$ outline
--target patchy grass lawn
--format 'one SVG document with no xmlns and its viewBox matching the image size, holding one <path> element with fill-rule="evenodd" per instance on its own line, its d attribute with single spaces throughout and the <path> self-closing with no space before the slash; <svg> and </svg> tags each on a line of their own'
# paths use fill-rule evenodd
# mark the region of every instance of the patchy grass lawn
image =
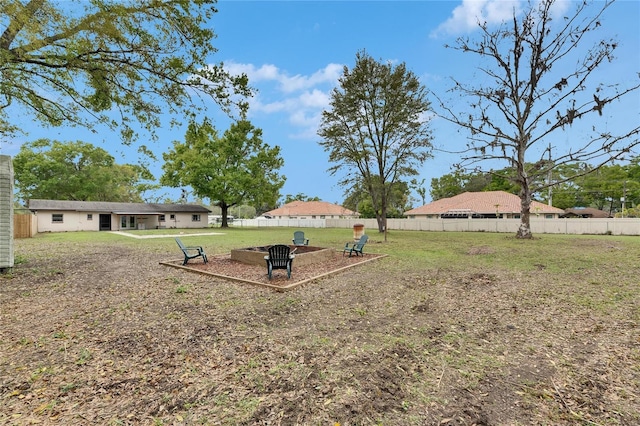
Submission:
<svg viewBox="0 0 640 426">
<path fill-rule="evenodd" d="M 388 254 L 382 259 L 349 269 L 283 293 L 159 265 L 163 261 L 181 257 L 173 238 L 136 239 L 104 232 L 51 234 L 15 241 L 17 265 L 11 274 L 0 276 L 0 424 L 88 424 L 345 425 L 631 425 L 640 424 L 640 239 L 636 237 L 539 235 L 532 241 L 519 241 L 506 234 L 466 233 L 389 232 L 388 241 L 371 229 L 365 252 Z M 228 253 L 231 248 L 290 242 L 294 228 L 212 229 L 225 235 L 179 235 L 186 245 L 203 245 L 209 255 Z M 341 249 L 352 236 L 350 229 L 304 229 L 312 245 Z M 141 237 L 173 231 L 135 231 Z"/>
</svg>

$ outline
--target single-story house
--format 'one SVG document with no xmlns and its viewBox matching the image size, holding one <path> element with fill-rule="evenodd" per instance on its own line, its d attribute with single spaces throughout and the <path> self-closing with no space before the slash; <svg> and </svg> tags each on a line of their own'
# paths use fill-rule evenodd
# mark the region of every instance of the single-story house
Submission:
<svg viewBox="0 0 640 426">
<path fill-rule="evenodd" d="M 359 213 L 353 211 L 336 204 L 322 201 L 293 201 L 273 210 L 264 213 L 263 216 L 275 219 L 334 219 L 355 218 L 359 218 Z"/>
<path fill-rule="evenodd" d="M 448 198 L 441 199 L 403 213 L 410 219 L 438 219 L 461 218 L 521 218 L 521 202 L 519 196 L 503 191 L 487 191 L 485 192 L 467 192 Z M 531 201 L 530 212 L 532 216 L 540 216 L 546 218 L 556 218 L 565 213 L 564 210 L 535 201 Z"/>
<path fill-rule="evenodd" d="M 71 201 L 35 199 L 28 202 L 28 208 L 37 216 L 37 232 L 94 231 L 169 228 L 204 228 L 208 226 L 208 219 L 209 209 L 200 205 L 188 204 L 125 203 L 118 202 Z"/>
<path fill-rule="evenodd" d="M 565 209 L 565 213 L 559 217 L 566 218 L 610 218 L 613 216 L 607 212 L 594 208 L 590 208 L 579 207 L 575 208 L 571 208 Z"/>
</svg>

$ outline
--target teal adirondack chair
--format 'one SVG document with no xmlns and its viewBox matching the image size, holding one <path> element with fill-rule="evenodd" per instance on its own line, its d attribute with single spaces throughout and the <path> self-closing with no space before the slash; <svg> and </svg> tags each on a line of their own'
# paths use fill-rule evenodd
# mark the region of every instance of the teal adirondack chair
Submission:
<svg viewBox="0 0 640 426">
<path fill-rule="evenodd" d="M 288 278 L 292 277 L 291 276 L 292 263 L 295 255 L 291 254 L 291 248 L 287 245 L 277 244 L 269 247 L 267 256 L 264 256 L 267 266 L 267 272 L 269 280 L 271 280 L 273 271 L 275 269 L 286 269 Z"/>
<path fill-rule="evenodd" d="M 350 258 L 355 252 L 356 256 L 363 255 L 363 249 L 365 245 L 368 240 L 368 235 L 363 234 L 358 241 L 353 243 L 349 242 L 346 243 L 343 252 L 343 257 L 347 251 Z"/>
<path fill-rule="evenodd" d="M 305 239 L 304 232 L 302 231 L 294 231 L 294 236 L 292 240 L 293 244 L 297 246 L 308 245 L 309 243 L 309 239 Z"/>
<path fill-rule="evenodd" d="M 186 265 L 190 259 L 194 259 L 200 257 L 202 257 L 204 263 L 206 264 L 208 261 L 206 254 L 201 246 L 193 246 L 189 247 L 184 245 L 179 238 L 175 238 L 176 241 L 184 255 L 183 265 Z"/>
</svg>

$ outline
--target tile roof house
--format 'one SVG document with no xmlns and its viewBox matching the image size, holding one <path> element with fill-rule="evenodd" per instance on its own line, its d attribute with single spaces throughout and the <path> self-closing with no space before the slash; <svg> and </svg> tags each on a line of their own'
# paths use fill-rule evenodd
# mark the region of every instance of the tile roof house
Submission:
<svg viewBox="0 0 640 426">
<path fill-rule="evenodd" d="M 484 192 L 467 192 L 448 198 L 441 199 L 414 209 L 405 212 L 404 215 L 411 219 L 418 218 L 428 219 L 445 218 L 520 218 L 521 211 L 520 198 L 516 195 L 503 191 L 488 191 Z M 565 211 L 536 201 L 532 201 L 530 210 L 532 215 L 542 215 L 546 218 L 558 218 Z"/>
<path fill-rule="evenodd" d="M 565 213 L 561 215 L 561 217 L 572 218 L 610 218 L 613 216 L 607 212 L 594 208 L 571 208 L 565 209 Z"/>
<path fill-rule="evenodd" d="M 270 217 L 274 219 L 330 219 L 353 218 L 358 218 L 360 214 L 336 204 L 322 201 L 293 201 L 271 211 L 264 213 L 264 217 Z"/>
<path fill-rule="evenodd" d="M 200 205 L 186 204 L 127 203 L 113 202 L 71 201 L 34 199 L 28 201 L 28 208 L 37 215 L 38 232 L 98 231 L 107 230 L 122 230 L 164 228 L 204 228 L 208 226 L 208 219 L 209 209 Z"/>
</svg>

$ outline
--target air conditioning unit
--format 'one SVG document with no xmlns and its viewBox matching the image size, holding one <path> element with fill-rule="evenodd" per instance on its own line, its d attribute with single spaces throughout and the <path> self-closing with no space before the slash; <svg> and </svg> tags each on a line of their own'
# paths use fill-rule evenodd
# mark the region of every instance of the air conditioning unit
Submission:
<svg viewBox="0 0 640 426">
<path fill-rule="evenodd" d="M 13 170 L 11 157 L 6 155 L 0 155 L 0 273 L 9 271 L 14 266 L 13 235 Z"/>
</svg>

